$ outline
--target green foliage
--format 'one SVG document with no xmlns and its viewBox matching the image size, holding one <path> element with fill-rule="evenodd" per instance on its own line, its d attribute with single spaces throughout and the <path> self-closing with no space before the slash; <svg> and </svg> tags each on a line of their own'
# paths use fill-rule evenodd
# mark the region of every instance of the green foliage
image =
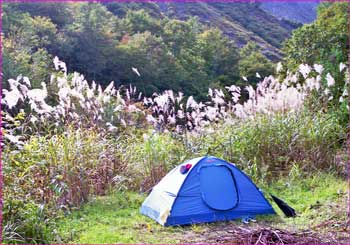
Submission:
<svg viewBox="0 0 350 245">
<path fill-rule="evenodd" d="M 73 70 L 83 73 L 91 80 L 96 80 L 105 84 L 109 82 L 103 75 L 111 60 L 115 54 L 115 46 L 118 42 L 118 38 L 121 36 L 116 29 L 117 23 L 117 18 L 102 5 L 94 3 L 80 3 L 74 8 L 75 16 L 74 20 L 71 24 L 66 26 L 67 31 L 61 37 L 61 41 L 54 53 L 65 60 Z"/>
<path fill-rule="evenodd" d="M 337 169 L 334 157 L 337 151 L 345 138 L 345 132 L 338 117 L 334 113 L 329 115 L 320 113 L 314 115 L 306 112 L 282 114 L 273 116 L 260 116 L 253 120 L 249 120 L 241 122 L 236 122 L 231 125 L 217 129 L 211 134 L 203 138 L 204 143 L 199 146 L 200 155 L 214 155 L 230 161 L 236 164 L 250 175 L 254 180 L 263 179 L 267 180 L 288 173 L 294 164 L 298 164 L 304 170 L 331 169 Z"/>
<path fill-rule="evenodd" d="M 276 179 L 276 177 L 285 175 L 297 165 L 303 170 L 314 171 L 318 169 L 344 171 L 335 163 L 335 157 L 345 138 L 345 131 L 342 122 L 337 113 L 327 114 L 321 113 L 311 114 L 307 111 L 296 113 L 288 113 L 271 116 L 258 116 L 255 120 L 237 121 L 214 127 L 212 133 L 189 135 L 183 135 L 181 139 L 169 133 L 158 134 L 150 132 L 126 137 L 121 143 L 120 147 L 123 153 L 120 157 L 124 162 L 128 162 L 134 179 L 133 188 L 139 187 L 143 190 L 148 190 L 168 171 L 179 163 L 198 156 L 211 155 L 228 160 L 236 164 L 255 180 L 263 179 L 267 181 Z"/>
<path fill-rule="evenodd" d="M 99 197 L 84 206 L 81 210 L 74 212 L 65 219 L 60 222 L 58 227 L 59 241 L 65 243 L 69 242 L 80 243 L 165 243 L 175 243 L 180 241 L 175 236 L 177 231 L 181 231 L 183 228 L 162 227 L 139 213 L 139 208 L 145 196 L 131 192 L 115 193 L 105 197 Z"/>
<path fill-rule="evenodd" d="M 160 9 L 156 2 L 106 2 L 104 4 L 110 12 L 119 17 L 124 18 L 130 10 L 135 11 L 139 11 L 146 12 L 146 13 L 154 18 L 159 18 L 163 17 L 161 13 L 160 14 Z"/>
<path fill-rule="evenodd" d="M 53 23 L 57 25 L 58 27 L 62 27 L 67 24 L 72 22 L 72 5 L 60 2 L 44 2 L 46 3 L 38 2 L 31 2 L 33 3 L 28 2 L 16 3 L 11 3 L 6 5 L 11 8 L 11 15 L 16 13 L 12 12 L 14 11 L 18 12 L 16 14 L 23 12 L 29 13 L 32 17 L 37 16 L 45 17 L 51 19 Z"/>
<path fill-rule="evenodd" d="M 340 96 L 339 92 L 344 86 L 344 79 L 343 75 L 339 70 L 338 64 L 347 62 L 349 50 L 348 43 L 348 37 L 347 22 L 348 18 L 347 13 L 347 3 L 337 2 L 339 3 L 324 3 L 320 5 L 317 20 L 311 24 L 305 25 L 293 32 L 292 38 L 285 42 L 284 48 L 285 56 L 284 61 L 286 68 L 293 71 L 297 69 L 299 65 L 303 63 L 311 65 L 316 64 L 321 64 L 324 68 L 324 74 L 325 76 L 328 72 L 332 74 L 336 81 L 336 85 L 332 90 L 337 93 L 333 102 L 337 104 Z"/>
<path fill-rule="evenodd" d="M 181 140 L 174 137 L 169 133 L 162 134 L 150 131 L 146 132 L 141 132 L 126 136 L 120 139 L 120 144 L 119 148 L 121 153 L 120 158 L 123 162 L 127 162 L 132 181 L 130 184 L 131 189 L 141 189 L 142 191 L 146 191 L 151 188 L 170 170 L 181 162 L 188 158 L 190 154 Z"/>
<path fill-rule="evenodd" d="M 116 159 L 115 148 L 112 143 L 93 130 L 80 130 L 74 131 L 68 128 L 64 134 L 56 134 L 51 136 L 41 137 L 32 136 L 28 142 L 24 145 L 22 150 L 18 151 L 5 148 L 3 152 L 4 163 L 3 168 L 4 179 L 3 200 L 3 219 L 5 226 L 13 228 L 18 235 L 13 238 L 3 237 L 7 241 L 23 238 L 25 242 L 47 242 L 50 238 L 55 220 L 60 217 L 62 211 L 66 211 L 71 207 L 79 206 L 82 202 L 87 201 L 91 194 L 104 194 L 112 183 L 112 179 L 124 168 Z"/>
<path fill-rule="evenodd" d="M 167 48 L 162 39 L 147 31 L 148 32 L 138 33 L 130 37 L 126 43 L 119 43 L 118 50 L 121 56 L 119 57 L 126 61 L 117 65 L 121 67 L 119 73 L 119 77 L 125 81 L 135 84 L 145 94 L 151 95 L 154 92 L 158 92 L 158 90 L 170 89 L 172 87 L 175 89 L 181 89 L 177 84 L 181 76 L 177 71 L 181 68 L 174 63 L 176 59 L 167 52 Z M 141 78 L 134 73 L 130 67 L 138 67 L 138 69 L 141 74 Z M 163 82 L 167 80 L 167 84 Z"/>
<path fill-rule="evenodd" d="M 37 87 L 42 82 L 48 79 L 48 75 L 52 69 L 51 63 L 52 57 L 49 53 L 49 51 L 55 43 L 55 36 L 57 32 L 56 26 L 47 18 L 38 16 L 32 17 L 27 14 L 22 14 L 20 20 L 17 20 L 14 24 L 11 20 L 12 16 L 8 14 L 4 21 L 4 25 L 9 27 L 9 31 L 5 33 L 5 36 L 3 40 L 3 70 L 4 76 L 2 82 L 3 88 L 7 86 L 6 81 L 11 78 L 15 78 L 19 75 L 27 76 L 31 79 L 33 87 Z M 5 11 L 8 9 L 5 6 Z"/>
<path fill-rule="evenodd" d="M 50 212 L 45 205 L 35 203 L 30 201 L 26 201 L 20 200 L 14 198 L 5 202 L 3 209 L 4 210 L 3 214 L 4 219 L 6 222 L 3 227 L 3 241 L 6 243 L 36 243 L 40 242 L 44 243 L 52 239 L 52 227 L 56 224 L 51 217 L 64 217 L 61 213 Z"/>
<path fill-rule="evenodd" d="M 286 63 L 290 69 L 294 69 L 301 63 L 311 64 L 318 63 L 325 65 L 329 69 L 331 64 L 338 64 L 341 62 L 345 62 L 347 58 L 347 51 L 346 47 L 347 43 L 346 18 L 346 4 L 341 3 L 337 3 L 322 12 L 314 23 L 305 25 L 293 32 L 292 38 L 287 41 L 284 48 L 286 56 L 285 59 Z"/>
<path fill-rule="evenodd" d="M 128 25 L 130 29 L 130 33 L 134 34 L 135 33 L 140 33 L 148 31 L 152 33 L 158 33 L 161 29 L 160 22 L 156 19 L 152 18 L 145 10 L 139 10 L 137 11 L 128 11 L 125 17 L 125 21 L 127 25 Z"/>
<path fill-rule="evenodd" d="M 281 178 L 275 182 L 260 186 L 266 191 L 281 198 L 296 210 L 298 217 L 291 219 L 284 219 L 284 222 L 278 226 L 280 227 L 287 228 L 291 226 L 301 229 L 308 229 L 324 222 L 330 222 L 334 221 L 341 222 L 345 222 L 346 202 L 346 184 L 345 180 L 341 179 L 331 171 L 327 173 L 321 172 L 313 172 L 311 176 L 307 171 L 300 169 L 298 174 L 290 175 L 284 178 Z M 280 216 L 285 216 L 273 201 L 271 201 L 275 210 Z"/>
<path fill-rule="evenodd" d="M 286 30 L 284 30 L 271 23 L 266 22 L 263 17 L 257 20 L 258 16 L 264 15 L 258 12 L 262 11 L 258 7 L 258 3 L 251 4 L 245 8 L 241 8 L 246 4 L 242 3 L 232 4 L 229 7 L 222 3 L 213 3 L 212 5 L 216 8 L 223 10 L 226 15 L 240 23 L 244 27 L 245 27 L 260 36 L 267 39 L 269 43 L 274 44 L 272 45 L 279 46 L 278 42 L 283 40 L 283 36 L 286 34 Z M 274 29 L 279 29 L 275 31 Z M 231 14 L 236 13 L 238 14 Z"/>
<path fill-rule="evenodd" d="M 218 77 L 226 75 L 229 80 L 222 85 L 229 85 L 233 83 L 238 80 L 238 74 L 233 72 L 233 71 L 237 70 L 237 66 L 239 58 L 239 55 L 235 46 L 228 38 L 222 36 L 222 32 L 218 29 L 210 29 L 205 31 L 199 35 L 199 48 L 202 56 L 205 62 L 205 70 L 209 77 L 214 80 L 218 80 Z"/>
<path fill-rule="evenodd" d="M 171 52 L 176 56 L 180 55 L 181 50 L 184 48 L 189 48 L 194 46 L 196 37 L 198 33 L 198 24 L 197 19 L 193 18 L 185 22 L 178 20 L 170 20 L 165 24 L 164 29 L 164 39 L 169 45 Z"/>
<path fill-rule="evenodd" d="M 119 3 L 112 3 L 105 5 L 97 3 L 52 3 L 48 4 L 36 3 L 13 3 L 4 5 L 4 31 L 5 35 L 4 56 L 4 88 L 9 78 L 14 78 L 21 74 L 28 77 L 37 87 L 42 81 L 48 80 L 43 71 L 50 69 L 48 59 L 52 56 L 56 56 L 65 61 L 70 68 L 83 74 L 90 80 L 94 80 L 103 85 L 107 85 L 111 81 L 116 81 L 117 85 L 137 84 L 143 93 L 149 96 L 154 92 L 169 89 L 184 92 L 188 95 L 194 95 L 198 99 L 204 99 L 209 85 L 216 82 L 223 86 L 235 83 L 239 76 L 237 66 L 239 56 L 236 46 L 230 41 L 217 29 L 209 29 L 200 24 L 198 19 L 190 18 L 186 21 L 164 18 L 156 14 L 159 9 L 153 4 L 148 4 L 145 10 L 139 9 L 139 3 L 130 3 L 127 8 Z M 132 67 L 136 67 L 141 72 L 141 78 L 132 72 Z M 120 13 L 120 19 L 112 13 Z M 64 15 L 72 16 L 65 21 Z M 219 79 L 225 76 L 225 80 Z M 15 18 L 21 16 L 20 20 Z"/>
<path fill-rule="evenodd" d="M 273 63 L 260 53 L 258 48 L 256 44 L 251 41 L 240 50 L 240 56 L 241 58 L 239 62 L 239 67 L 240 77 L 245 76 L 249 82 L 257 83 L 262 78 L 268 76 L 273 73 L 274 69 Z M 259 79 L 256 75 L 257 72 L 261 77 Z"/>
</svg>

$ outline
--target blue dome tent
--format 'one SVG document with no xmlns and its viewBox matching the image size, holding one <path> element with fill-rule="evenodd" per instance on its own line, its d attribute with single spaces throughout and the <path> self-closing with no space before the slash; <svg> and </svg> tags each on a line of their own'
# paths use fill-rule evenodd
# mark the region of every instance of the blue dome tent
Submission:
<svg viewBox="0 0 350 245">
<path fill-rule="evenodd" d="M 275 212 L 270 204 L 259 189 L 255 185 L 248 176 L 232 164 L 220 159 L 213 157 L 199 157 L 186 162 L 178 166 L 168 173 L 152 190 L 141 206 L 141 213 L 155 220 L 162 225 L 169 226 L 229 220 L 261 214 L 275 214 Z"/>
</svg>

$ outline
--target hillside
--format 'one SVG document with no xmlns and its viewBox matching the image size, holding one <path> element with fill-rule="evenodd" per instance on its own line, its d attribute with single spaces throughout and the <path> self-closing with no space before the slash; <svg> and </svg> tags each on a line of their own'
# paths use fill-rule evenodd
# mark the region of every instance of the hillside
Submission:
<svg viewBox="0 0 350 245">
<path fill-rule="evenodd" d="M 272 60 L 277 60 L 281 58 L 280 48 L 284 40 L 289 37 L 292 31 L 296 28 L 301 26 L 300 23 L 288 21 L 288 18 L 280 19 L 271 14 L 263 9 L 260 3 L 222 3 L 218 2 L 214 3 L 200 2 L 195 3 L 167 2 L 159 2 L 157 3 L 108 3 L 107 8 L 117 16 L 124 16 L 129 9 L 137 10 L 142 9 L 146 11 L 152 16 L 158 18 L 168 17 L 173 19 L 186 20 L 191 17 L 196 16 L 202 24 L 212 27 L 217 27 L 221 29 L 226 36 L 235 41 L 236 45 L 240 47 L 244 46 L 248 41 L 253 41 L 261 48 L 264 55 Z M 289 4 L 289 8 L 294 8 L 294 4 Z"/>
<path fill-rule="evenodd" d="M 172 18 L 186 19 L 190 16 L 198 16 L 200 22 L 210 26 L 218 27 L 228 36 L 235 41 L 238 46 L 241 47 L 249 41 L 254 41 L 261 47 L 265 55 L 271 59 L 280 58 L 281 56 L 279 49 L 281 43 L 288 35 L 293 28 L 290 24 L 285 28 L 282 27 L 280 22 L 272 16 L 268 15 L 255 5 L 243 3 L 227 4 L 229 3 L 208 3 L 202 2 L 193 4 L 183 3 L 165 3 L 164 10 Z"/>
<path fill-rule="evenodd" d="M 129 2 L 85 3 L 7 3 L 3 5 L 3 29 L 4 37 L 3 44 L 4 81 L 16 77 L 21 74 L 30 78 L 34 87 L 39 87 L 42 81 L 48 79 L 46 72 L 52 68 L 51 60 L 56 56 L 65 61 L 71 69 L 69 72 L 76 71 L 104 86 L 113 80 L 117 86 L 131 84 L 141 88 L 142 93 L 148 95 L 170 89 L 181 91 L 187 95 L 195 95 L 197 99 L 205 99 L 206 93 L 209 87 L 223 88 L 232 84 L 244 84 L 242 77 L 247 77 L 253 85 L 257 82 L 256 73 L 265 76 L 274 72 L 272 63 L 283 59 L 281 49 L 285 40 L 290 36 L 292 31 L 302 24 L 278 18 L 263 10 L 260 3 L 232 3 L 208 2 L 186 3 L 164 2 Z M 138 68 L 139 75 L 133 72 L 132 67 Z M 5 82 L 4 88 L 10 86 Z"/>
<path fill-rule="evenodd" d="M 305 24 L 305 23 L 309 23 L 313 22 L 316 18 L 316 9 L 319 4 L 318 2 L 262 2 L 260 6 L 262 9 L 276 17 L 281 19 L 285 19 Z"/>
</svg>

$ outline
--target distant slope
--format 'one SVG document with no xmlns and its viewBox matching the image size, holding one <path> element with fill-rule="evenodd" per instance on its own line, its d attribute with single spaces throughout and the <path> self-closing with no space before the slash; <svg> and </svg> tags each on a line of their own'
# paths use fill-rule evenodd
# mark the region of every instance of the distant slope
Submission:
<svg viewBox="0 0 350 245">
<path fill-rule="evenodd" d="M 185 2 L 162 2 L 152 3 L 154 2 L 138 3 L 117 3 L 107 4 L 108 9 L 115 14 L 122 17 L 128 9 L 145 9 L 151 16 L 161 18 L 166 17 L 185 20 L 192 16 L 197 16 L 200 22 L 206 25 L 220 28 L 225 34 L 236 42 L 237 46 L 241 47 L 249 41 L 255 41 L 266 56 L 272 60 L 276 60 L 280 59 L 282 55 L 280 49 L 284 40 L 289 37 L 291 32 L 301 24 L 278 18 L 261 8 L 260 3 L 231 3 L 209 2 L 183 3 Z"/>
<path fill-rule="evenodd" d="M 261 8 L 263 9 L 274 16 L 278 18 L 282 18 L 293 21 L 301 23 L 309 23 L 315 20 L 316 18 L 316 9 L 319 3 L 317 2 L 290 2 L 284 1 L 286 2 L 262 2 L 261 4 Z"/>
<path fill-rule="evenodd" d="M 281 57 L 280 48 L 283 41 L 288 37 L 290 33 L 296 26 L 286 24 L 283 26 L 281 21 L 259 8 L 257 4 L 237 3 L 210 3 L 200 2 L 198 3 L 158 3 L 166 15 L 172 18 L 185 19 L 191 16 L 197 16 L 201 22 L 209 26 L 218 27 L 228 36 L 235 41 L 238 46 L 241 47 L 249 41 L 255 41 L 262 49 L 264 54 L 271 59 L 277 59 Z"/>
<path fill-rule="evenodd" d="M 197 3 L 169 3 L 158 3 L 164 13 L 171 18 L 186 19 L 190 16 L 198 16 L 199 20 L 206 25 L 220 28 L 225 34 L 235 41 L 238 46 L 241 47 L 249 41 L 255 41 L 261 49 L 264 55 L 273 60 L 281 58 L 280 48 L 284 40 L 289 37 L 292 30 L 300 25 L 288 21 L 280 20 L 261 9 L 257 3 L 222 3 L 218 2 L 214 3 L 199 2 Z"/>
</svg>

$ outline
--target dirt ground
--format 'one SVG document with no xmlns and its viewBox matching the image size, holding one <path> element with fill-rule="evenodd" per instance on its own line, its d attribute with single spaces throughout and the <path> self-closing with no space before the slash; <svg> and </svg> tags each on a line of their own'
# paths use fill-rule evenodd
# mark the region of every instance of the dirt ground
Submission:
<svg viewBox="0 0 350 245">
<path fill-rule="evenodd" d="M 312 230 L 306 230 L 294 232 L 269 226 L 265 224 L 257 224 L 248 226 L 244 225 L 222 223 L 221 225 L 209 226 L 202 228 L 198 231 L 186 231 L 181 239 L 183 243 L 224 243 L 228 244 L 232 243 L 247 244 L 292 244 L 299 243 L 318 244 L 322 243 L 337 244 L 341 243 L 346 244 L 350 244 L 350 227 L 349 225 L 333 222 L 329 222 L 316 227 Z"/>
</svg>

